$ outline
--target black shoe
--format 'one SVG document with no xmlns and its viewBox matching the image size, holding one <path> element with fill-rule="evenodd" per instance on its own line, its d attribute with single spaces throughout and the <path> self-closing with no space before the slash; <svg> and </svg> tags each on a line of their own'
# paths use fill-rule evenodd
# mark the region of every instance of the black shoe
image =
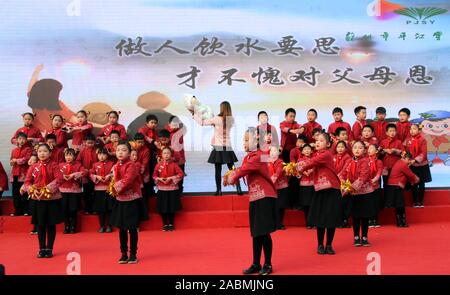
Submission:
<svg viewBox="0 0 450 295">
<path fill-rule="evenodd" d="M 217 196 L 222 196 L 222 191 L 221 190 L 217 190 L 214 195 Z"/>
<path fill-rule="evenodd" d="M 358 247 L 362 246 L 361 240 L 359 236 L 355 236 L 354 239 L 354 246 L 357 247 Z"/>
<path fill-rule="evenodd" d="M 71 226 L 69 230 L 69 233 L 72 234 L 76 233 L 75 227 L 73 226 Z"/>
<path fill-rule="evenodd" d="M 63 233 L 63 234 L 67 234 L 71 232 L 70 231 L 69 226 L 65 226 Z"/>
<path fill-rule="evenodd" d="M 320 245 L 319 247 L 318 245 L 317 252 L 320 256 L 321 255 L 325 254 L 325 250 L 323 245 Z"/>
<path fill-rule="evenodd" d="M 259 272 L 261 269 L 261 265 L 253 264 L 248 268 L 243 270 L 243 274 L 250 274 L 259 273 Z"/>
<path fill-rule="evenodd" d="M 401 217 L 400 224 L 401 222 L 401 227 L 409 227 L 409 226 L 406 221 L 406 214 L 403 214 Z"/>
<path fill-rule="evenodd" d="M 272 267 L 272 265 L 266 264 L 265 263 L 259 273 L 261 275 L 268 275 L 272 273 L 273 272 Z"/>
<path fill-rule="evenodd" d="M 54 256 L 52 250 L 53 249 L 46 249 L 45 252 L 46 250 L 45 258 L 52 258 Z"/>
<path fill-rule="evenodd" d="M 139 261 L 138 260 L 136 256 L 136 254 L 134 254 L 130 253 L 130 258 L 129 256 L 128 264 L 135 264 Z"/>
<path fill-rule="evenodd" d="M 368 240 L 367 237 L 363 237 L 362 240 L 362 246 L 366 247 L 370 247 L 371 245 Z"/>
<path fill-rule="evenodd" d="M 44 249 L 40 249 L 42 250 L 39 250 L 37 257 L 38 258 L 45 258 L 46 256 L 46 251 Z"/>
<path fill-rule="evenodd" d="M 373 220 L 369 219 L 371 220 L 368 220 L 368 227 L 371 228 L 373 227 Z"/>
<path fill-rule="evenodd" d="M 313 227 L 311 226 L 306 226 L 306 229 L 313 229 Z"/>
<path fill-rule="evenodd" d="M 424 208 L 424 203 L 423 202 L 419 202 L 418 204 L 419 208 Z"/>
<path fill-rule="evenodd" d="M 343 226 L 341 227 L 346 228 L 350 228 L 351 226 L 349 224 L 347 219 L 346 218 L 343 222 Z"/>
<path fill-rule="evenodd" d="M 325 253 L 330 255 L 334 255 L 335 253 L 335 252 L 331 245 L 327 245 L 325 249 Z"/>
<path fill-rule="evenodd" d="M 401 216 L 397 214 L 396 215 L 396 226 L 398 227 L 402 227 L 401 218 Z"/>
<path fill-rule="evenodd" d="M 37 230 L 32 229 L 34 230 L 30 231 L 30 235 L 37 235 L 38 234 Z"/>
<path fill-rule="evenodd" d="M 280 225 L 276 227 L 278 228 L 276 229 L 280 230 L 284 230 L 287 228 L 283 225 Z"/>
<path fill-rule="evenodd" d="M 104 233 L 105 232 L 105 228 L 103 227 L 99 227 L 101 228 L 97 231 L 100 233 Z"/>
<path fill-rule="evenodd" d="M 118 262 L 120 264 L 127 264 L 128 262 L 128 257 L 127 253 L 122 253 L 122 254 Z"/>
<path fill-rule="evenodd" d="M 413 203 L 413 208 L 419 208 L 420 207 L 418 203 L 416 202 Z"/>
<path fill-rule="evenodd" d="M 167 226 L 168 231 L 173 231 L 174 229 L 174 225 L 170 224 Z"/>
<path fill-rule="evenodd" d="M 168 225 L 164 225 L 162 229 L 162 230 L 166 232 L 170 230 L 169 229 Z"/>
<path fill-rule="evenodd" d="M 112 231 L 112 230 L 111 226 L 107 226 L 106 230 L 104 231 L 107 233 L 111 233 Z"/>
</svg>

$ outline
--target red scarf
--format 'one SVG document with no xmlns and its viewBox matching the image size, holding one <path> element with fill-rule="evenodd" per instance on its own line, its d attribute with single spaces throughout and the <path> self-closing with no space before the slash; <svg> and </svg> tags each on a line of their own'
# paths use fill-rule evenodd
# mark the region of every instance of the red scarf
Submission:
<svg viewBox="0 0 450 295">
<path fill-rule="evenodd" d="M 335 161 L 335 167 L 336 169 L 340 167 L 340 162 L 342 158 L 342 156 L 338 155 L 337 155 L 334 157 Z"/>
<path fill-rule="evenodd" d="M 274 162 L 268 162 L 269 175 L 272 176 L 276 173 L 275 172 Z"/>
<path fill-rule="evenodd" d="M 13 155 L 13 157 L 14 159 L 18 159 L 19 158 L 21 153 L 22 147 L 18 147 L 14 150 Z"/>
<path fill-rule="evenodd" d="M 119 162 L 115 165 L 114 170 L 114 176 L 117 182 L 118 179 L 120 179 L 120 167 L 122 163 L 120 162 Z"/>
<path fill-rule="evenodd" d="M 370 173 L 372 173 L 369 175 L 373 176 L 377 173 L 376 160 L 377 160 L 376 156 L 370 156 L 369 158 L 370 162 L 369 160 Z"/>
<path fill-rule="evenodd" d="M 169 175 L 168 166 L 169 162 L 162 162 L 163 169 L 160 174 L 161 178 L 167 178 Z"/>
<path fill-rule="evenodd" d="M 71 163 L 67 163 L 66 167 L 65 172 L 66 175 L 70 175 L 72 172 L 72 165 Z"/>
<path fill-rule="evenodd" d="M 44 188 L 47 184 L 47 177 L 46 164 L 48 164 L 42 161 L 39 161 L 39 172 L 41 173 L 43 180 L 44 184 L 43 186 Z"/>
<path fill-rule="evenodd" d="M 419 150 L 419 143 L 420 135 L 418 135 L 414 137 L 411 137 L 411 151 L 414 157 L 418 154 Z"/>
<path fill-rule="evenodd" d="M 358 161 L 358 160 L 359 159 L 354 157 L 350 165 L 349 170 L 350 168 L 349 175 L 350 177 L 348 178 L 353 178 L 356 174 L 356 169 Z"/>
<path fill-rule="evenodd" d="M 106 163 L 105 162 L 101 162 L 101 164 L 100 169 L 101 167 L 100 172 L 102 177 L 106 176 L 105 175 L 105 167 Z"/>
</svg>

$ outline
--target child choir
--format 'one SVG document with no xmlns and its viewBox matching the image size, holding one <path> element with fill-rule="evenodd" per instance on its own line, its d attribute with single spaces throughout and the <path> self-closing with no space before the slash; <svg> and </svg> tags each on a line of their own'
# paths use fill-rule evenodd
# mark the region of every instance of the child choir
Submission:
<svg viewBox="0 0 450 295">
<path fill-rule="evenodd" d="M 208 161 L 215 164 L 217 195 L 221 195 L 221 166 L 226 163 L 231 170 L 224 177 L 224 184 L 236 184 L 240 193 L 239 179 L 245 177 L 248 185 L 250 204 L 250 229 L 253 240 L 253 263 L 243 273 L 272 273 L 272 244 L 271 233 L 278 229 L 285 229 L 284 216 L 285 209 L 292 208 L 304 211 L 306 227 L 317 229 L 317 254 L 335 254 L 332 244 L 336 227 L 348 227 L 348 218 L 351 217 L 353 226 L 353 245 L 358 246 L 370 246 L 368 238 L 369 227 L 378 227 L 378 213 L 384 208 L 394 208 L 398 227 L 407 227 L 403 189 L 410 186 L 412 190 L 414 208 L 424 207 L 425 183 L 432 181 L 427 158 L 427 145 L 419 124 L 409 122 L 410 110 L 404 107 L 398 112 L 399 122 L 389 123 L 385 120 L 386 108 L 376 108 L 376 119 L 369 125 L 366 120 L 367 109 L 362 105 L 354 109 L 356 119 L 353 126 L 343 120 L 343 110 L 337 107 L 332 110 L 333 123 L 325 130 L 317 121 L 317 110 L 308 109 L 306 124 L 296 122 L 296 109 L 288 108 L 285 112 L 285 120 L 279 124 L 280 141 L 276 128 L 268 123 L 268 115 L 264 110 L 258 113 L 259 126 L 246 130 L 244 138 L 244 147 L 247 153 L 240 168 L 231 167 L 237 160 L 232 152 L 225 157 L 221 148 L 231 146 L 228 133 L 220 142 L 218 135 L 212 138 L 213 151 Z M 180 210 L 186 159 L 183 146 L 183 136 L 187 131 L 175 115 L 162 130 L 157 130 L 158 118 L 154 115 L 147 116 L 145 125 L 140 128 L 131 141 L 127 141 L 126 127 L 119 123 L 120 112 L 112 111 L 108 113 L 108 124 L 101 129 L 97 136 L 92 135 L 93 125 L 87 121 L 88 112 L 81 110 L 77 113 L 77 124 L 66 123 L 64 118 L 57 114 L 51 116 L 51 130 L 40 130 L 33 126 L 34 113 L 22 114 L 23 126 L 18 128 L 11 139 L 13 146 L 10 156 L 12 192 L 15 212 L 11 215 L 31 215 L 39 241 L 38 258 L 52 258 L 57 223 L 65 222 L 64 234 L 77 233 L 77 213 L 83 207 L 85 214 L 99 214 L 99 233 L 112 233 L 112 226 L 118 228 L 121 254 L 119 263 L 137 263 L 138 224 L 148 218 L 148 199 L 157 188 L 157 212 L 161 215 L 163 231 L 174 231 L 175 213 Z M 222 136 L 228 122 L 220 116 L 207 120 L 193 117 L 201 125 L 213 125 Z M 8 188 L 6 174 L 0 162 L 0 195 Z M 295 168 L 295 175 L 286 174 L 284 167 L 291 162 Z M 232 113 L 228 105 L 221 106 L 221 114 Z M 263 249 L 265 257 L 264 264 L 259 263 Z"/>
</svg>

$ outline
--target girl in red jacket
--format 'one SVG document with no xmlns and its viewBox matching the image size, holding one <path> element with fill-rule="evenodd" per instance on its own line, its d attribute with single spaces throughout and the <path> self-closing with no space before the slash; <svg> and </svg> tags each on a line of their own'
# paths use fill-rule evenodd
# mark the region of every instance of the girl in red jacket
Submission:
<svg viewBox="0 0 450 295">
<path fill-rule="evenodd" d="M 100 131 L 98 135 L 98 138 L 105 144 L 109 143 L 110 141 L 110 135 L 113 130 L 115 130 L 119 132 L 120 139 L 122 140 L 126 140 L 127 138 L 126 130 L 124 126 L 118 123 L 119 119 L 119 116 L 120 112 L 115 111 L 111 111 L 107 113 L 108 117 L 108 124 L 103 127 Z"/>
<path fill-rule="evenodd" d="M 300 186 L 299 189 L 299 206 L 303 209 L 305 218 L 305 224 L 308 229 L 311 229 L 312 227 L 308 222 L 308 216 L 310 207 L 315 193 L 314 188 L 314 181 L 313 168 L 303 172 L 301 177 L 299 181 Z M 302 157 L 297 162 L 304 162 L 310 160 L 312 157 L 313 152 L 313 148 L 308 144 L 304 144 L 301 149 Z"/>
<path fill-rule="evenodd" d="M 23 120 L 24 126 L 20 128 L 16 131 L 11 139 L 11 143 L 14 145 L 18 144 L 17 143 L 17 137 L 18 133 L 25 133 L 27 136 L 27 140 L 31 147 L 38 143 L 44 141 L 40 130 L 34 126 L 33 127 L 33 123 L 35 116 L 34 114 L 28 112 L 21 115 Z"/>
<path fill-rule="evenodd" d="M 47 144 L 41 143 L 38 148 L 37 153 L 39 161 L 28 169 L 24 184 L 20 190 L 21 194 L 27 193 L 33 200 L 32 223 L 37 226 L 40 251 L 37 256 L 39 258 L 49 258 L 53 257 L 53 248 L 56 235 L 56 224 L 60 223 L 64 220 L 61 201 L 61 195 L 59 188 L 61 178 L 57 163 L 50 161 L 50 148 Z"/>
<path fill-rule="evenodd" d="M 333 159 L 334 165 L 336 169 L 337 174 L 340 175 L 346 166 L 352 159 L 349 153 L 349 148 L 351 153 L 351 147 L 348 146 L 346 141 L 340 140 L 333 144 L 335 155 L 334 153 Z M 343 214 L 344 219 L 342 225 L 339 226 L 339 228 L 350 228 L 349 221 L 350 209 L 349 198 L 342 198 Z"/>
<path fill-rule="evenodd" d="M 271 146 L 269 150 L 268 169 L 276 188 L 277 192 L 277 208 L 278 216 L 277 229 L 283 230 L 285 229 L 284 222 L 283 223 L 286 208 L 290 207 L 289 193 L 288 182 L 288 178 L 283 170 L 283 162 L 280 158 L 280 152 L 278 146 Z"/>
<path fill-rule="evenodd" d="M 172 160 L 172 151 L 169 147 L 165 147 L 162 149 L 161 160 L 155 167 L 153 177 L 158 190 L 157 193 L 157 203 L 156 205 L 158 213 L 161 215 L 163 224 L 163 231 L 174 231 L 174 220 L 175 212 L 180 210 L 182 206 L 181 205 L 179 184 L 182 179 L 184 174 L 178 164 Z"/>
<path fill-rule="evenodd" d="M 131 146 L 127 141 L 120 141 L 116 149 L 116 156 L 118 161 L 114 166 L 112 170 L 114 183 L 113 187 L 113 191 L 110 191 L 116 200 L 113 207 L 111 218 L 111 223 L 120 229 L 119 235 L 120 241 L 120 247 L 122 254 L 118 262 L 122 264 L 128 263 L 133 264 L 137 263 L 137 257 L 138 229 L 140 221 L 148 219 L 146 208 L 143 203 L 142 193 L 139 181 L 135 181 L 139 176 L 139 171 L 135 163 L 130 160 Z M 128 257 L 128 232 L 130 239 L 130 254 Z"/>
<path fill-rule="evenodd" d="M 411 164 L 410 167 L 414 174 L 418 176 L 420 180 L 418 184 L 417 184 L 412 187 L 413 203 L 414 208 L 424 208 L 424 202 L 425 184 L 432 181 L 431 175 L 427 157 L 427 143 L 424 137 L 421 132 L 421 126 L 417 124 L 412 124 L 410 130 L 410 136 L 406 139 L 405 144 L 405 148 L 412 156 Z"/>
<path fill-rule="evenodd" d="M 54 148 L 58 147 L 56 148 L 63 150 L 68 147 L 67 141 L 68 141 L 67 133 L 67 129 L 64 126 L 65 119 L 60 115 L 59 114 L 55 114 L 50 117 L 52 124 L 52 129 L 48 130 L 45 131 L 45 135 L 44 137 L 48 135 L 49 134 L 54 134 L 56 137 L 56 145 Z"/>
<path fill-rule="evenodd" d="M 81 150 L 83 142 L 88 134 L 90 134 L 93 128 L 93 125 L 87 121 L 88 113 L 83 110 L 79 110 L 76 115 L 77 119 L 77 123 L 75 124 L 66 124 L 68 132 L 68 133 L 72 133 L 72 147 L 78 152 Z"/>
<path fill-rule="evenodd" d="M 81 163 L 76 161 L 76 154 L 75 149 L 69 148 L 64 151 L 65 163 L 60 163 L 59 166 L 61 179 L 61 183 L 59 188 L 62 195 L 62 200 L 63 210 L 65 217 L 65 223 L 64 234 L 72 233 L 70 234 L 76 233 L 77 215 L 80 205 L 82 189 L 82 179 L 86 172 Z"/>
<path fill-rule="evenodd" d="M 330 149 L 332 142 L 330 135 L 326 133 L 320 133 L 315 144 L 316 156 L 307 161 L 298 163 L 297 168 L 299 172 L 307 171 L 312 168 L 315 168 L 314 175 L 314 181 L 315 195 L 312 201 L 308 219 L 309 225 L 317 227 L 317 231 L 318 247 L 317 251 L 319 255 L 326 254 L 334 255 L 335 251 L 332 247 L 332 242 L 334 238 L 335 228 L 342 224 L 343 216 L 343 212 L 340 188 L 340 181 L 335 168 L 333 160 L 333 151 Z M 324 247 L 324 242 L 325 232 L 327 235 L 326 247 Z"/>
<path fill-rule="evenodd" d="M 341 182 L 350 181 L 354 190 L 351 196 L 345 196 L 350 199 L 351 207 L 351 215 L 353 220 L 354 246 L 370 246 L 368 239 L 368 220 L 376 214 L 376 209 L 374 206 L 374 194 L 373 196 L 374 189 L 372 185 L 369 167 L 369 160 L 365 153 L 366 153 L 365 145 L 363 141 L 359 140 L 353 144 L 352 148 L 353 158 L 346 166 L 340 175 Z M 343 196 L 349 192 L 343 191 Z"/>
<path fill-rule="evenodd" d="M 273 272 L 271 259 L 272 257 L 272 239 L 270 234 L 276 230 L 277 224 L 277 219 L 276 204 L 277 192 L 271 175 L 268 168 L 267 155 L 258 149 L 257 128 L 249 128 L 244 135 L 244 148 L 247 154 L 243 160 L 242 165 L 224 177 L 224 185 L 237 183 L 240 178 L 247 176 L 248 183 L 250 228 L 251 235 L 253 239 L 253 264 L 242 272 L 245 274 L 258 273 L 262 275 L 267 275 Z M 261 253 L 264 248 L 265 263 L 262 269 L 260 263 Z"/>
<path fill-rule="evenodd" d="M 378 153 L 379 147 L 375 144 L 370 144 L 367 150 L 367 154 L 369 158 L 369 166 L 371 182 L 374 189 L 374 205 L 376 209 L 377 214 L 373 218 L 369 219 L 369 227 L 380 227 L 377 216 L 379 211 L 382 209 L 383 205 L 381 197 L 381 177 L 383 170 L 383 162 L 378 159 Z"/>
<path fill-rule="evenodd" d="M 409 227 L 406 221 L 405 204 L 404 199 L 403 192 L 407 183 L 416 184 L 420 181 L 419 177 L 413 173 L 409 167 L 410 163 L 412 159 L 412 155 L 408 152 L 403 152 L 401 160 L 397 161 L 394 165 L 392 169 L 388 180 L 387 187 L 385 191 L 385 207 L 390 208 L 395 208 L 396 218 L 398 227 Z"/>
</svg>

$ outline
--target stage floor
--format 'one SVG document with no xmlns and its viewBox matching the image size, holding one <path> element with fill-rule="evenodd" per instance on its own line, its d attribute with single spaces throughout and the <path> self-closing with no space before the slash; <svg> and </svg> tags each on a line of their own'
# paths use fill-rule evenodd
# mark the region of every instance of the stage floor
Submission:
<svg viewBox="0 0 450 295">
<path fill-rule="evenodd" d="M 120 255 L 117 231 L 110 234 L 101 234 L 93 232 L 84 232 L 71 235 L 64 235 L 58 231 L 55 248 L 55 257 L 51 259 L 36 259 L 38 245 L 37 237 L 23 233 L 5 233 L 0 235 L 0 263 L 5 265 L 7 274 L 24 274 L 28 275 L 43 274 L 65 275 L 67 266 L 71 262 L 66 260 L 68 253 L 75 252 L 80 254 L 81 274 L 112 274 L 116 275 L 147 274 L 241 274 L 242 269 L 250 265 L 252 258 L 250 233 L 248 228 L 216 228 L 212 229 L 183 229 L 167 232 L 152 230 L 141 231 L 139 236 L 138 265 L 119 265 L 117 261 Z M 450 222 L 415 224 L 408 228 L 397 228 L 391 225 L 369 230 L 369 237 L 372 247 L 352 247 L 353 234 L 351 229 L 337 229 L 334 245 L 337 255 L 316 255 L 316 231 L 298 227 L 290 227 L 284 231 L 279 231 L 273 234 L 274 248 L 273 258 L 274 274 L 282 275 L 289 274 L 344 274 L 365 275 L 368 264 L 367 255 L 371 252 L 377 252 L 381 259 L 381 274 L 450 274 Z"/>
</svg>

